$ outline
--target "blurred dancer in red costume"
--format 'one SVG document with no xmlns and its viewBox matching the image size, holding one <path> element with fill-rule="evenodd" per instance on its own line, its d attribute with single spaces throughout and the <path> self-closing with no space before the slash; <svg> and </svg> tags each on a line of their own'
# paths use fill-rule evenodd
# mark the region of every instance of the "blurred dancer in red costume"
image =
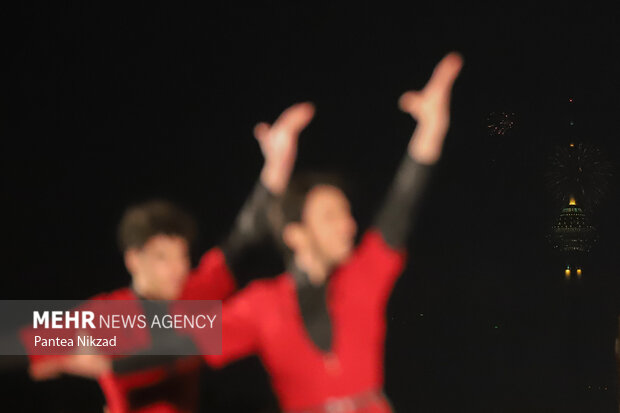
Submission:
<svg viewBox="0 0 620 413">
<path fill-rule="evenodd" d="M 207 362 L 215 367 L 251 354 L 259 355 L 270 376 L 274 390 L 284 411 L 298 413 L 390 412 L 391 408 L 382 391 L 386 307 L 391 290 L 404 265 L 406 242 L 420 198 L 432 167 L 440 157 L 450 121 L 450 101 L 452 86 L 462 67 L 462 58 L 455 52 L 440 60 L 424 90 L 402 94 L 399 103 L 401 110 L 411 114 L 417 124 L 403 160 L 373 225 L 363 236 L 360 245 L 354 246 L 357 225 L 351 214 L 349 202 L 342 190 L 330 179 L 319 175 L 294 178 L 282 200 L 282 240 L 288 249 L 291 257 L 288 271 L 274 279 L 256 280 L 225 303 L 223 310 L 223 351 L 221 355 L 206 356 Z M 265 126 L 261 132 L 268 136 L 274 132 Z"/>
</svg>

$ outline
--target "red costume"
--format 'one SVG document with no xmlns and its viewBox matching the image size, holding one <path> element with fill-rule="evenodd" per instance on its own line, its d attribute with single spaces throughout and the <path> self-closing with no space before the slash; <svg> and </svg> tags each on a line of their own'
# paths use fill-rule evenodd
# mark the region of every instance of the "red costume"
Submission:
<svg viewBox="0 0 620 413">
<path fill-rule="evenodd" d="M 389 246 L 377 230 L 369 230 L 350 259 L 332 273 L 327 286 L 327 308 L 332 323 L 333 344 L 328 354 L 315 346 L 304 327 L 293 276 L 287 272 L 273 279 L 257 280 L 226 302 L 223 308 L 223 354 L 205 356 L 208 363 L 215 366 L 252 354 L 258 354 L 270 375 L 273 388 L 284 411 L 317 412 L 327 401 L 342 398 L 342 411 L 371 412 L 390 412 L 388 401 L 382 396 L 386 305 L 394 283 L 403 269 L 405 253 Z M 356 400 L 365 406 L 357 409 Z"/>
<path fill-rule="evenodd" d="M 194 413 L 198 397 L 198 380 L 200 360 L 195 358 L 180 357 L 167 365 L 160 365 L 125 374 L 113 373 L 106 374 L 98 378 L 99 383 L 105 396 L 108 408 L 110 413 Z M 236 290 L 236 283 L 220 248 L 213 248 L 203 255 L 197 268 L 191 272 L 180 299 L 195 300 L 224 300 Z M 93 300 L 140 300 L 131 288 L 125 288 L 95 296 Z M 41 362 L 53 356 L 31 356 L 31 363 Z"/>
<path fill-rule="evenodd" d="M 201 362 L 199 358 L 173 357 L 162 360 L 161 357 L 146 355 L 115 359 L 113 372 L 98 378 L 106 399 L 110 413 L 194 413 L 198 399 L 198 375 Z M 262 242 L 269 232 L 266 214 L 275 197 L 260 181 L 242 208 L 229 235 L 220 247 L 212 248 L 203 255 L 197 268 L 190 273 L 179 300 L 223 300 L 229 297 L 244 280 L 243 260 L 247 253 Z M 92 299 L 105 300 L 136 300 L 141 299 L 129 287 L 110 293 L 98 295 Z M 164 337 L 146 337 L 142 341 L 154 345 Z M 35 363 L 50 356 L 31 357 L 31 362 Z M 138 361 L 127 367 L 115 362 Z"/>
</svg>

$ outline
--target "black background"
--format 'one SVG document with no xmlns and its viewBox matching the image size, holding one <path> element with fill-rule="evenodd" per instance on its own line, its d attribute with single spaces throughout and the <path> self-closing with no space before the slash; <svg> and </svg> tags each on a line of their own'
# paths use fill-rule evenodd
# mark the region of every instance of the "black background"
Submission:
<svg viewBox="0 0 620 413">
<path fill-rule="evenodd" d="M 617 326 L 619 225 L 617 181 L 592 218 L 601 238 L 585 264 L 582 283 L 568 284 L 563 278 L 563 265 L 545 238 L 560 211 L 545 186 L 544 174 L 554 146 L 574 141 L 596 144 L 615 165 L 620 157 L 618 125 L 620 74 L 618 19 L 571 9 L 563 16 L 541 16 L 538 10 L 500 11 L 485 14 L 429 13 L 417 8 L 264 4 L 250 6 L 203 3 L 201 7 L 155 2 L 118 6 L 55 2 L 51 4 L 28 4 L 3 12 L 1 103 L 4 253 L 1 298 L 80 299 L 129 284 L 129 278 L 115 245 L 115 227 L 126 205 L 153 197 L 170 198 L 195 213 L 202 234 L 196 253 L 216 244 L 225 234 L 261 168 L 261 155 L 250 131 L 257 121 L 272 121 L 289 104 L 308 99 L 317 105 L 317 116 L 301 138 L 298 168 L 341 170 L 354 183 L 353 208 L 362 228 L 366 227 L 402 155 L 414 124 L 408 116 L 397 111 L 396 100 L 403 91 L 423 86 L 436 62 L 451 49 L 461 51 L 466 63 L 454 91 L 452 129 L 413 237 L 410 266 L 397 285 L 390 303 L 385 387 L 397 411 L 617 412 L 613 346 Z M 77 379 L 32 384 L 24 372 L 2 373 L 3 391 L 18 411 L 82 412 L 98 410 L 103 398 L 95 384 Z M 271 411 L 275 403 L 257 359 L 235 364 L 216 377 L 208 376 L 204 382 L 205 411 Z M 504 136 L 488 136 L 486 117 L 492 111 L 515 112 L 517 125 Z"/>
</svg>

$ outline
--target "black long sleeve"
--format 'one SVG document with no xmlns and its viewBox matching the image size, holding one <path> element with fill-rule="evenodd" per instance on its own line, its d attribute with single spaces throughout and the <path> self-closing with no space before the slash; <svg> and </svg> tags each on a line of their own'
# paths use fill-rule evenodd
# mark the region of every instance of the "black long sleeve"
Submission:
<svg viewBox="0 0 620 413">
<path fill-rule="evenodd" d="M 228 265 L 236 278 L 239 285 L 243 285 L 249 278 L 257 276 L 251 268 L 247 268 L 246 262 L 255 250 L 259 249 L 263 244 L 267 244 L 273 239 L 269 216 L 271 209 L 275 204 L 277 197 L 272 193 L 259 181 L 256 185 L 237 216 L 232 229 L 226 239 L 222 242 L 221 247 Z"/>
<path fill-rule="evenodd" d="M 254 251 L 258 249 L 272 238 L 271 226 L 269 220 L 269 211 L 275 204 L 277 198 L 259 181 L 255 185 L 251 193 L 238 214 L 231 230 L 220 246 L 225 257 L 226 262 L 233 274 L 239 286 L 243 286 L 250 279 L 256 275 L 248 264 Z M 169 365 L 186 356 L 166 356 L 168 352 L 177 354 L 182 353 L 192 354 L 191 349 L 193 342 L 186 337 L 180 336 L 173 331 L 158 332 L 153 339 L 152 347 L 145 351 L 126 357 L 113 359 L 113 370 L 119 374 L 132 372 L 158 366 Z"/>
<path fill-rule="evenodd" d="M 393 248 L 399 248 L 404 246 L 412 229 L 416 213 L 418 209 L 422 195 L 429 179 L 432 167 L 418 163 L 407 153 L 398 169 L 384 201 L 376 217 L 375 224 L 386 242 Z"/>
<path fill-rule="evenodd" d="M 379 211 L 374 225 L 380 232 L 387 243 L 393 248 L 400 248 L 405 244 L 412 227 L 422 194 L 430 176 L 431 167 L 417 163 L 408 154 L 402 162 L 388 191 L 385 199 Z M 305 328 L 312 342 L 323 351 L 328 352 L 332 347 L 332 325 L 327 307 L 326 285 L 315 286 L 310 283 L 306 274 L 298 268 L 294 267 L 289 271 L 293 274 L 295 280 L 301 313 Z"/>
</svg>

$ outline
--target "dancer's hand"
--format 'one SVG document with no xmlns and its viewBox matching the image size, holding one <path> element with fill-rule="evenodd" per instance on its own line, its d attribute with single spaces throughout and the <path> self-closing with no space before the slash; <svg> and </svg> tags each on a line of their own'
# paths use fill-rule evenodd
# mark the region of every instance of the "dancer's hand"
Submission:
<svg viewBox="0 0 620 413">
<path fill-rule="evenodd" d="M 70 355 L 72 356 L 56 357 L 31 365 L 29 372 L 32 379 L 38 381 L 56 378 L 62 374 L 68 374 L 82 377 L 95 379 L 112 370 L 111 361 L 108 357 L 100 355 Z"/>
<path fill-rule="evenodd" d="M 256 125 L 254 129 L 254 135 L 258 141 L 265 160 L 265 163 L 260 176 L 261 182 L 273 193 L 277 195 L 282 194 L 286 188 L 290 179 L 296 158 L 298 137 L 301 132 L 309 123 L 314 115 L 314 106 L 310 103 L 298 103 L 286 109 L 272 125 L 263 122 Z"/>
<path fill-rule="evenodd" d="M 111 371 L 112 369 L 112 363 L 110 358 L 106 356 L 94 354 L 88 355 L 83 354 L 77 355 L 68 358 L 68 362 L 64 363 L 64 373 L 82 377 L 95 379 L 102 375 Z"/>
<path fill-rule="evenodd" d="M 429 81 L 421 91 L 410 91 L 403 94 L 398 101 L 400 109 L 410 114 L 418 122 L 409 146 L 409 154 L 417 161 L 424 164 L 433 164 L 439 159 L 450 121 L 450 99 L 453 84 L 459 73 L 463 64 L 463 59 L 458 53 L 452 52 L 447 55 L 437 64 Z"/>
<path fill-rule="evenodd" d="M 63 373 L 62 364 L 58 358 L 50 358 L 49 360 L 39 361 L 30 365 L 28 372 L 32 380 L 39 381 L 53 379 L 59 377 Z"/>
</svg>

